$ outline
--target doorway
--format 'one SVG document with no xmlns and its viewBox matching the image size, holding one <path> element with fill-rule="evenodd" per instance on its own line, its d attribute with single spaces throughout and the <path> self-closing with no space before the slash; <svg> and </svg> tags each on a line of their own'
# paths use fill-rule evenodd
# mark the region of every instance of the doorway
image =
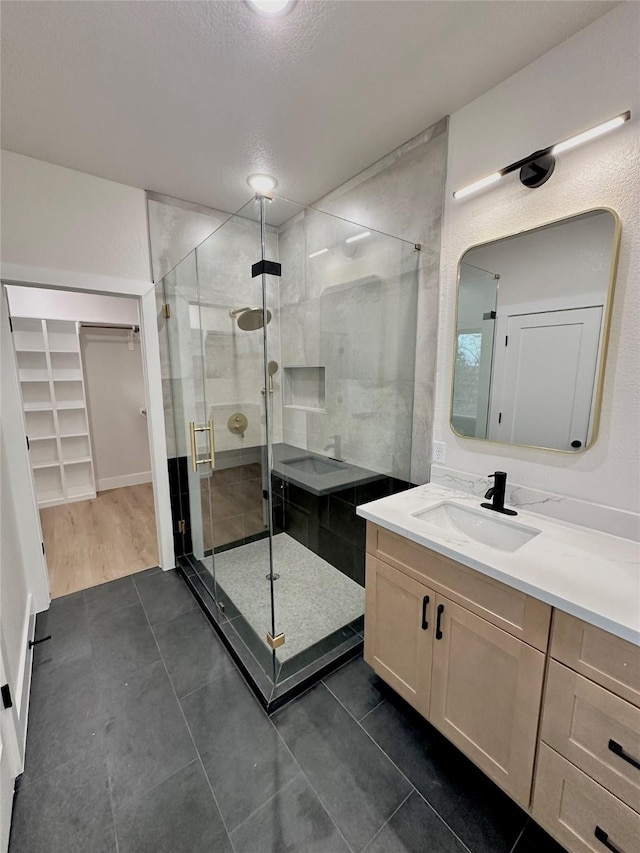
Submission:
<svg viewBox="0 0 640 853">
<path fill-rule="evenodd" d="M 137 299 L 29 287 L 7 286 L 15 354 L 27 437 L 49 575 L 51 598 L 56 598 L 156 566 L 159 562 L 147 421 L 147 406 Z"/>
</svg>

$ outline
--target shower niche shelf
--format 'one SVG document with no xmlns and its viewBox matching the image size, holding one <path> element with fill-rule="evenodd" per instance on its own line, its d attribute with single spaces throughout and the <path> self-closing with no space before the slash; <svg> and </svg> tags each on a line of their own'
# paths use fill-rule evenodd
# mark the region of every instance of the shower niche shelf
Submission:
<svg viewBox="0 0 640 853">
<path fill-rule="evenodd" d="M 14 345 L 16 352 L 26 429 L 30 445 L 30 456 L 38 505 L 45 507 L 77 500 L 96 498 L 95 481 L 88 425 L 87 408 L 79 341 L 78 324 L 74 321 L 53 320 L 13 317 L 12 321 Z"/>
<path fill-rule="evenodd" d="M 325 412 L 325 366 L 285 366 L 283 370 L 284 380 L 284 406 L 288 408 L 304 410 L 304 411 Z"/>
</svg>

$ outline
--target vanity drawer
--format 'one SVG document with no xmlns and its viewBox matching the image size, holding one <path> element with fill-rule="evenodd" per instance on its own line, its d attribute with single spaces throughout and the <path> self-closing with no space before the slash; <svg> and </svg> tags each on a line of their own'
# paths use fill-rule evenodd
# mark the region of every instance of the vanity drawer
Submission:
<svg viewBox="0 0 640 853">
<path fill-rule="evenodd" d="M 551 659 L 548 671 L 541 732 L 541 739 L 636 811 L 640 812 L 640 709 Z M 615 752 L 621 747 L 622 753 Z"/>
<path fill-rule="evenodd" d="M 640 647 L 556 609 L 554 615 L 550 656 L 640 708 Z"/>
<path fill-rule="evenodd" d="M 545 744 L 540 744 L 532 812 L 534 819 L 546 829 L 571 853 L 607 853 L 612 850 L 618 853 L 640 853 L 640 816 Z"/>
<path fill-rule="evenodd" d="M 401 536 L 369 522 L 367 526 L 367 552 L 442 594 L 505 631 L 542 651 L 547 651 L 551 614 L 550 606 L 476 571 L 438 554 Z"/>
</svg>

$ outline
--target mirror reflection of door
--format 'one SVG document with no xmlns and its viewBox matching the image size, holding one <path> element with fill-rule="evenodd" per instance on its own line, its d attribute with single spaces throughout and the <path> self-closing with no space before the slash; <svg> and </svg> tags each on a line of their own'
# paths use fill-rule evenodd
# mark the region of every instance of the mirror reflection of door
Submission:
<svg viewBox="0 0 640 853">
<path fill-rule="evenodd" d="M 596 434 L 606 352 L 604 345 L 610 314 L 620 233 L 619 220 L 611 210 L 596 209 L 528 231 L 468 249 L 460 261 L 451 414 L 451 427 L 459 436 L 575 452 L 590 446 Z"/>
<path fill-rule="evenodd" d="M 494 374 L 494 380 L 501 393 L 493 395 L 488 435 L 491 440 L 527 445 L 535 445 L 568 450 L 581 448 L 587 444 L 598 353 L 602 307 L 509 316 L 498 322 Z"/>
</svg>

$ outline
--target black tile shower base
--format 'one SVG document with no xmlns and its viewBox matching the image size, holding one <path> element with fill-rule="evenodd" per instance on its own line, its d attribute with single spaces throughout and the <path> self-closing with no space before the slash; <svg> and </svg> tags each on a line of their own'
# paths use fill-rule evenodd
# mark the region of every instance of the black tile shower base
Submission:
<svg viewBox="0 0 640 853">
<path fill-rule="evenodd" d="M 363 628 L 362 617 L 334 632 L 288 661 L 278 663 L 274 652 L 270 652 L 252 628 L 221 589 L 217 588 L 216 595 L 224 610 L 216 605 L 211 588 L 211 577 L 204 567 L 197 573 L 186 559 L 180 558 L 177 570 L 189 588 L 211 624 L 267 714 L 271 714 L 308 689 L 327 675 L 361 653 L 363 645 Z M 275 673 L 275 680 L 269 673 Z"/>
<path fill-rule="evenodd" d="M 50 633 L 53 640 L 35 648 L 25 771 L 15 797 L 9 853 L 328 853 L 563 853 L 561 848 L 466 758 L 380 680 L 359 656 L 269 717 L 265 714 L 178 573 L 152 570 L 58 599 L 37 619 L 36 639 Z"/>
</svg>

